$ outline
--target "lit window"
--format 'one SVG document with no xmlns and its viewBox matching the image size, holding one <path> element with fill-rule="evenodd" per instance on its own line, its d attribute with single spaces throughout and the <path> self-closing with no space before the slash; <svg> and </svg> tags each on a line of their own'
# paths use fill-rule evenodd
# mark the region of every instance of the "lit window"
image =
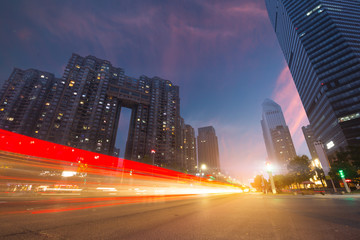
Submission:
<svg viewBox="0 0 360 240">
<path fill-rule="evenodd" d="M 321 5 L 318 5 L 318 6 L 311 10 L 312 11 L 307 12 L 306 16 L 309 16 L 314 12 L 319 9 L 320 9 Z"/>
<path fill-rule="evenodd" d="M 326 144 L 327 149 L 330 149 L 335 146 L 334 142 L 332 141 L 330 141 L 330 142 Z"/>
<path fill-rule="evenodd" d="M 349 115 L 342 117 L 338 118 L 338 121 L 339 123 L 349 121 L 355 119 L 360 118 L 360 113 L 357 113 Z"/>
</svg>

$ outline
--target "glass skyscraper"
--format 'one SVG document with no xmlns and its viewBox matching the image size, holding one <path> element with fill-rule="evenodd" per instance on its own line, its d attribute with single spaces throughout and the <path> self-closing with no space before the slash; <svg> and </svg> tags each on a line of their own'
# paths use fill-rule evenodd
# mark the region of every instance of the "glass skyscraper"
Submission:
<svg viewBox="0 0 360 240">
<path fill-rule="evenodd" d="M 336 151 L 349 146 L 360 146 L 360 1 L 356 0 L 308 0 L 304 1 L 284 0 L 265 0 L 269 17 L 290 70 L 304 107 L 314 132 L 315 140 L 321 140 L 324 144 L 328 155 L 332 155 Z"/>
<path fill-rule="evenodd" d="M 268 160 L 272 162 L 277 164 L 277 168 L 281 168 L 281 171 L 286 171 L 288 162 L 296 156 L 296 152 L 293 143 L 289 129 L 285 121 L 281 107 L 276 103 L 270 99 L 266 99 L 262 105 L 262 118 L 261 122 L 265 144 L 268 155 Z"/>
</svg>

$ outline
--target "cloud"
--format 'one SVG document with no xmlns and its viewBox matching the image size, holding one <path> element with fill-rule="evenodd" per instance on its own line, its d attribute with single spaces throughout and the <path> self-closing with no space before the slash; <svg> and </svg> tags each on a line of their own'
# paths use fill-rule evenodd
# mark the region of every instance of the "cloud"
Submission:
<svg viewBox="0 0 360 240">
<path fill-rule="evenodd" d="M 297 151 L 298 151 L 301 146 L 304 145 L 305 141 L 301 128 L 301 127 L 309 124 L 306 113 L 304 109 L 301 101 L 290 72 L 287 65 L 285 65 L 282 71 L 277 79 L 275 88 L 272 97 L 282 108 L 286 122 L 288 126 L 293 139 L 293 141 Z"/>
<path fill-rule="evenodd" d="M 264 32 L 271 31 L 263 26 L 268 17 L 263 3 L 251 1 L 228 1 L 224 2 L 210 1 L 185 1 L 180 4 L 172 1 L 161 4 L 150 1 L 139 4 L 133 3 L 129 6 L 123 3 L 109 5 L 90 2 L 86 4 L 75 4 L 71 2 L 65 2 L 60 5 L 55 3 L 44 3 L 41 8 L 30 2 L 25 2 L 23 9 L 29 20 L 52 36 L 55 41 L 76 46 L 79 53 L 92 54 L 107 59 L 116 64 L 120 56 L 135 65 L 150 69 L 158 75 L 171 80 L 178 78 L 179 72 L 189 69 L 201 69 L 204 62 L 215 61 L 210 65 L 217 65 L 221 59 L 230 59 L 229 64 L 223 68 L 237 69 L 240 64 L 237 58 L 241 58 L 246 63 L 246 54 L 256 47 L 264 38 Z M 190 81 L 187 78 L 182 78 L 182 82 Z M 129 53 L 129 49 L 140 52 Z M 238 56 L 231 53 L 235 51 L 239 52 Z M 154 63 L 154 57 L 160 64 Z"/>
</svg>

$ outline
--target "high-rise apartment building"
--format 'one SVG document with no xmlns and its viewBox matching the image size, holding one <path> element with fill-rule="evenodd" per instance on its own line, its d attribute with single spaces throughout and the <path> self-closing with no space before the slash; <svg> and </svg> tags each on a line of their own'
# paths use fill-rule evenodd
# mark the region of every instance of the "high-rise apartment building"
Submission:
<svg viewBox="0 0 360 240">
<path fill-rule="evenodd" d="M 204 127 L 198 128 L 198 135 L 197 139 L 198 145 L 198 164 L 200 168 L 204 163 L 206 166 L 209 171 L 220 171 L 219 151 L 218 144 L 218 140 L 215 131 L 214 127 L 210 126 L 206 126 L 208 127 Z"/>
<path fill-rule="evenodd" d="M 281 107 L 276 103 L 270 99 L 266 99 L 262 105 L 262 118 L 261 123 L 263 134 L 265 144 L 268 155 L 268 160 L 272 162 L 276 163 L 281 170 L 286 171 L 288 162 L 293 159 L 296 155 L 296 153 L 290 133 L 288 126 L 286 124 Z"/>
<path fill-rule="evenodd" d="M 57 143 L 105 154 L 113 155 L 118 151 L 115 147 L 116 133 L 122 107 L 130 108 L 132 111 L 128 136 L 124 158 L 139 161 L 150 157 L 152 148 L 157 151 L 154 157 L 155 164 L 167 167 L 178 165 L 179 153 L 180 110 L 179 87 L 174 85 L 169 81 L 156 77 L 150 78 L 142 75 L 139 79 L 126 76 L 123 69 L 112 66 L 109 61 L 99 59 L 93 56 L 82 57 L 74 53 L 69 60 L 61 79 L 55 79 L 52 74 L 35 70 L 29 70 L 23 71 L 16 68 L 5 84 L 1 93 L 1 104 L 0 127 L 9 130 Z"/>
<path fill-rule="evenodd" d="M 302 129 L 304 136 L 305 139 L 310 153 L 311 154 L 311 158 L 314 159 L 318 158 L 317 151 L 316 153 L 315 145 L 314 145 L 316 141 L 314 137 L 313 131 L 312 130 L 311 125 L 306 125 L 308 126 L 303 126 Z"/>
<path fill-rule="evenodd" d="M 9 78 L 4 84 L 0 92 L 0 127 L 6 130 L 23 134 L 33 137 L 36 137 L 38 133 L 38 126 L 41 122 L 54 94 L 54 84 L 59 80 L 55 78 L 53 74 L 46 72 L 33 69 L 23 70 L 15 68 Z"/>
<path fill-rule="evenodd" d="M 335 151 L 348 146 L 360 146 L 360 29 L 359 25 L 360 19 L 360 5 L 358 0 L 313 0 L 301 1 L 279 0 L 265 0 L 270 20 L 273 26 L 306 112 L 313 130 L 316 140 L 321 140 L 324 144 L 328 155 L 332 156 Z"/>
</svg>

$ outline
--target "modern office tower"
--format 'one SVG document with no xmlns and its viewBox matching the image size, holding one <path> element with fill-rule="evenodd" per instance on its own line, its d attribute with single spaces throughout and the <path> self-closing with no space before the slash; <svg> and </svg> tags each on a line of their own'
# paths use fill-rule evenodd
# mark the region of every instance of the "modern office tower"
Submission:
<svg viewBox="0 0 360 240">
<path fill-rule="evenodd" d="M 296 156 L 296 152 L 293 143 L 288 126 L 287 126 L 280 106 L 276 103 L 270 99 L 266 99 L 262 105 L 262 118 L 261 122 L 265 144 L 268 155 L 268 160 L 277 164 L 282 171 L 286 171 L 288 162 Z"/>
<path fill-rule="evenodd" d="M 317 155 L 314 143 L 316 142 L 311 126 L 312 125 L 306 125 L 308 126 L 303 126 L 302 129 L 304 136 L 305 139 L 310 153 L 311 154 L 311 158 L 314 159 L 318 158 L 318 155 Z"/>
<path fill-rule="evenodd" d="M 37 123 L 32 125 L 32 136 L 57 143 L 110 155 L 114 155 L 115 149 L 116 134 L 122 107 L 130 108 L 132 111 L 128 136 L 124 158 L 139 161 L 149 158 L 152 148 L 156 151 L 154 158 L 155 164 L 170 168 L 178 160 L 177 151 L 180 120 L 180 109 L 179 88 L 168 81 L 158 77 L 150 78 L 142 75 L 139 79 L 126 76 L 123 69 L 112 66 L 109 61 L 99 59 L 93 56 L 82 57 L 74 53 L 67 64 L 62 79 L 59 79 L 45 91 L 48 95 L 45 103 L 35 105 L 43 107 L 38 110 L 41 114 L 32 116 L 37 118 Z M 27 88 L 23 90 L 23 85 L 14 86 L 19 92 L 10 99 L 4 92 L 2 99 L 14 100 L 10 104 L 15 104 L 23 98 L 27 99 L 34 95 L 20 95 L 21 91 L 28 92 Z M 43 75 L 50 80 L 54 77 L 49 74 L 40 72 L 40 77 L 33 77 L 41 82 Z M 14 72 L 8 82 L 21 80 L 19 73 Z M 27 122 L 28 116 L 23 115 L 19 121 Z M 34 107 L 27 108 L 26 104 L 19 105 L 34 112 Z M 5 89 L 14 87 L 5 84 Z M 13 119 L 10 115 L 4 118 Z M 5 107 L 3 111 L 9 114 Z M 40 101 L 37 97 L 35 101 Z"/>
<path fill-rule="evenodd" d="M 196 171 L 197 162 L 196 149 L 196 139 L 195 132 L 194 128 L 190 125 L 186 124 L 185 126 L 184 143 L 184 161 L 185 169 L 186 169 L 188 173 L 195 173 Z"/>
<path fill-rule="evenodd" d="M 15 68 L 9 78 L 4 84 L 0 93 L 0 128 L 10 131 L 15 132 L 33 137 L 36 137 L 37 131 L 38 119 L 43 118 L 44 113 L 50 103 L 50 99 L 53 93 L 53 89 L 52 88 L 57 80 L 53 74 L 46 72 L 33 69 L 23 70 Z"/>
<path fill-rule="evenodd" d="M 329 156 L 333 156 L 334 152 L 343 148 L 360 145 L 360 30 L 359 26 L 360 18 L 360 5 L 358 0 L 314 0 L 300 1 L 278 0 L 266 0 L 268 14 L 287 62 L 314 133 L 315 139 L 323 142 Z"/>
<path fill-rule="evenodd" d="M 210 126 L 199 128 L 198 129 L 198 135 L 197 139 L 198 145 L 198 165 L 199 169 L 204 163 L 209 171 L 220 171 L 219 153 L 218 142 L 214 127 Z"/>
</svg>

